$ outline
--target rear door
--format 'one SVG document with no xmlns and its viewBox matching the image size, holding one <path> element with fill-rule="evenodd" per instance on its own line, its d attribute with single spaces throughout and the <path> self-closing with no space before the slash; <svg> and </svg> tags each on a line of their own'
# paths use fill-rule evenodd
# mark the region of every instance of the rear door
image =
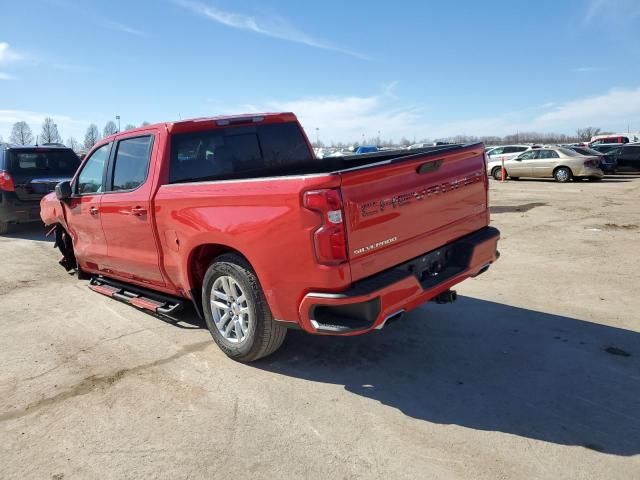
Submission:
<svg viewBox="0 0 640 480">
<path fill-rule="evenodd" d="M 105 171 L 112 144 L 108 143 L 94 150 L 83 164 L 73 183 L 73 195 L 65 209 L 67 222 L 73 241 L 75 255 L 82 268 L 88 271 L 97 271 L 103 268 L 107 253 L 106 242 L 101 223 L 101 201 L 104 190 Z"/>
<path fill-rule="evenodd" d="M 620 148 L 618 156 L 618 169 L 622 171 L 636 171 L 640 170 L 640 145 L 627 145 Z"/>
<path fill-rule="evenodd" d="M 439 154 L 434 152 L 409 156 L 399 161 L 385 162 L 379 166 L 343 171 L 341 175 L 341 189 L 346 217 L 347 239 L 353 281 L 368 276 L 434 249 L 481 228 L 488 224 L 485 164 L 481 144 L 465 148 L 445 149 Z"/>
<path fill-rule="evenodd" d="M 107 175 L 107 190 L 103 196 L 101 208 L 102 214 L 102 224 L 105 234 L 108 254 L 107 261 L 107 272 L 127 280 L 131 280 L 156 286 L 161 286 L 165 283 L 160 267 L 159 253 L 155 235 L 151 202 L 153 177 L 150 171 L 151 161 L 155 137 L 154 133 L 137 134 L 118 137 L 113 150 Z"/>
</svg>

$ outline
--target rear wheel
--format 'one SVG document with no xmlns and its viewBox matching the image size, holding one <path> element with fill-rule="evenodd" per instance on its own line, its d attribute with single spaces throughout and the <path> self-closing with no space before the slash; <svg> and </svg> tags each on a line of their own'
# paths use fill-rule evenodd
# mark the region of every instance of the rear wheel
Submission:
<svg viewBox="0 0 640 480">
<path fill-rule="evenodd" d="M 0 222 L 0 234 L 5 234 L 9 232 L 9 223 L 5 222 Z"/>
<path fill-rule="evenodd" d="M 503 178 L 502 177 L 501 167 L 495 167 L 492 171 L 492 176 L 495 180 L 499 181 Z M 505 178 L 506 176 L 506 169 L 505 171 Z"/>
<path fill-rule="evenodd" d="M 204 278 L 202 293 L 202 304 L 208 329 L 217 345 L 232 359 L 243 362 L 250 362 L 266 356 L 277 350 L 283 343 L 287 329 L 274 321 L 257 278 L 250 265 L 240 256 L 233 254 L 224 254 L 217 258 L 209 267 Z"/>
<path fill-rule="evenodd" d="M 567 182 L 572 179 L 572 173 L 568 168 L 564 167 L 560 167 L 554 171 L 554 177 L 557 182 L 563 183 Z"/>
</svg>

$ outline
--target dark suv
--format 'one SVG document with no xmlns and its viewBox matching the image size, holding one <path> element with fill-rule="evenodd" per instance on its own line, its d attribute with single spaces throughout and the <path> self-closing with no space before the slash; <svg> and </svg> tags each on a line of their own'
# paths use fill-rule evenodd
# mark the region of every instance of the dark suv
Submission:
<svg viewBox="0 0 640 480">
<path fill-rule="evenodd" d="M 71 179 L 80 164 L 80 160 L 72 150 L 63 146 L 19 146 L 8 144 L 0 144 L 0 234 L 7 233 L 10 224 L 40 221 L 40 199 L 49 192 L 54 191 L 55 187 L 59 182 Z"/>
<path fill-rule="evenodd" d="M 603 152 L 603 149 L 609 157 L 615 159 L 617 163 L 617 172 L 636 172 L 640 171 L 640 143 L 630 143 L 626 144 L 618 144 L 605 149 L 604 145 L 596 150 Z"/>
</svg>

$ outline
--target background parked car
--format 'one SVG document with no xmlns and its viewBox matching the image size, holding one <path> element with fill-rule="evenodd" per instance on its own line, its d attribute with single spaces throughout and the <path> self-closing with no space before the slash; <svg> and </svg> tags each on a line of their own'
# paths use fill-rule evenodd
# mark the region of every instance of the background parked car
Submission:
<svg viewBox="0 0 640 480">
<path fill-rule="evenodd" d="M 599 152 L 608 154 L 611 151 L 619 147 L 621 147 L 625 145 L 620 143 L 616 143 L 614 144 L 603 144 L 595 145 L 591 147 L 590 148 Z"/>
<path fill-rule="evenodd" d="M 378 151 L 378 147 L 374 145 L 362 145 L 364 146 L 359 146 L 355 151 L 354 153 L 357 154 L 371 153 L 376 152 Z"/>
<path fill-rule="evenodd" d="M 510 145 L 494 147 L 490 150 L 486 151 L 488 158 L 488 172 L 493 172 L 496 168 L 500 169 L 502 165 L 502 160 L 508 160 L 516 157 L 522 153 L 534 149 L 541 148 L 541 145 L 528 145 Z"/>
<path fill-rule="evenodd" d="M 599 167 L 600 161 L 598 156 L 587 157 L 567 148 L 553 146 L 545 146 L 527 151 L 514 158 L 505 160 L 506 175 L 515 180 L 523 177 L 554 178 L 559 182 L 563 183 L 572 179 L 579 180 L 586 178 L 590 180 L 599 180 L 605 175 Z M 498 181 L 501 177 L 501 167 L 488 167 L 488 173 Z"/>
<path fill-rule="evenodd" d="M 626 144 L 621 146 L 617 146 L 611 149 L 606 154 L 616 160 L 617 166 L 617 170 L 621 172 L 636 172 L 640 171 L 640 143 L 636 143 L 632 144 Z"/>
<path fill-rule="evenodd" d="M 6 233 L 11 223 L 23 223 L 40 221 L 40 201 L 43 196 L 53 191 L 59 182 L 70 180 L 80 164 L 80 160 L 70 148 L 55 146 L 37 147 L 5 144 L 0 147 L 0 233 Z"/>
<path fill-rule="evenodd" d="M 592 137 L 588 145 L 591 146 L 606 144 L 613 144 L 611 143 L 622 144 L 631 143 L 640 141 L 640 135 L 636 134 L 605 134 Z"/>
<path fill-rule="evenodd" d="M 612 156 L 587 147 L 582 146 L 566 145 L 564 147 L 572 150 L 582 155 L 587 156 L 598 156 L 600 160 L 600 167 L 605 174 L 612 174 L 616 172 L 617 163 L 616 158 Z"/>
</svg>

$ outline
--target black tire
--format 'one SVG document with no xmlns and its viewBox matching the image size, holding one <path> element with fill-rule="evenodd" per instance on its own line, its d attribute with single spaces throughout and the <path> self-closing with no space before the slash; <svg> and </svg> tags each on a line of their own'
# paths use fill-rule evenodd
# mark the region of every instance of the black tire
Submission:
<svg viewBox="0 0 640 480">
<path fill-rule="evenodd" d="M 553 173 L 553 175 L 556 181 L 560 183 L 565 183 L 571 180 L 573 177 L 572 173 L 570 169 L 566 167 L 558 167 Z"/>
<path fill-rule="evenodd" d="M 501 167 L 495 167 L 492 171 L 492 176 L 496 181 L 500 181 L 502 178 L 501 169 L 502 171 Z M 505 171 L 505 179 L 506 177 L 506 169 Z"/>
<path fill-rule="evenodd" d="M 8 233 L 10 228 L 10 224 L 6 222 L 0 222 L 0 234 L 6 234 Z"/>
<path fill-rule="evenodd" d="M 207 326 L 215 342 L 225 354 L 236 361 L 248 363 L 269 355 L 277 350 L 282 344 L 286 335 L 287 329 L 275 322 L 265 298 L 258 280 L 251 266 L 241 256 L 234 254 L 223 254 L 215 259 L 206 272 L 203 283 L 202 292 L 202 306 Z M 240 287 L 246 299 L 249 312 L 254 320 L 250 323 L 245 338 L 239 343 L 233 343 L 226 339 L 215 324 L 210 299 L 214 282 L 221 276 L 231 277 Z"/>
</svg>

